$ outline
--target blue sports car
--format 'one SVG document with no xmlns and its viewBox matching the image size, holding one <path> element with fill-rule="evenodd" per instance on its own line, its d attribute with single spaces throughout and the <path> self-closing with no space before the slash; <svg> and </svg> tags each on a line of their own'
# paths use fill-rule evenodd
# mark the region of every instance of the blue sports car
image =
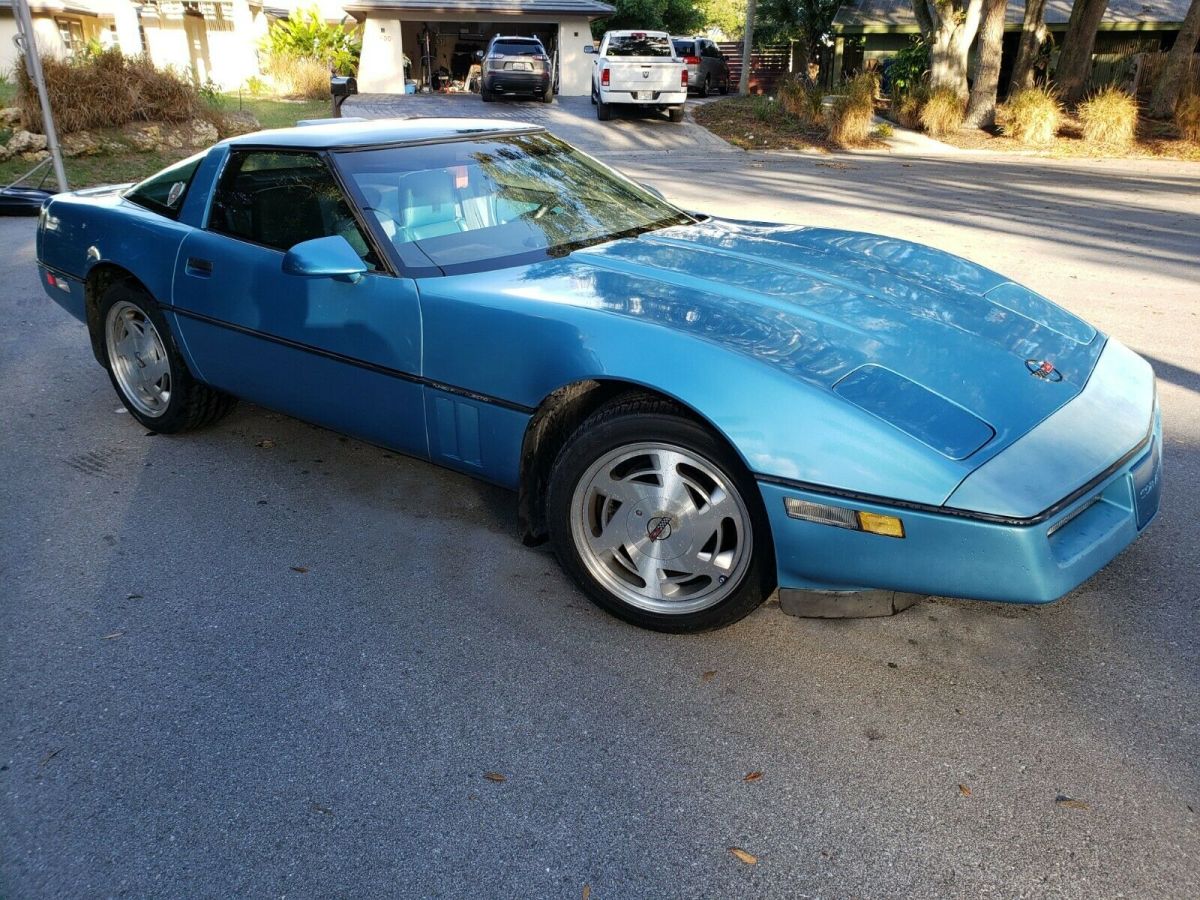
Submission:
<svg viewBox="0 0 1200 900">
<path fill-rule="evenodd" d="M 48 295 L 87 326 L 92 348 L 129 412 L 148 429 L 170 434 L 214 423 L 240 398 L 517 490 L 522 534 L 528 544 L 550 539 L 563 566 L 598 605 L 632 623 L 675 633 L 717 627 L 746 616 L 778 586 L 784 601 L 923 594 L 1027 603 L 1051 602 L 1090 577 L 1133 541 L 1157 513 L 1161 485 L 1161 428 L 1153 372 L 1142 358 L 1038 294 L 990 270 L 928 247 L 865 233 L 714 218 L 680 209 L 537 127 L 497 121 L 418 119 L 330 124 L 252 134 L 227 140 L 138 184 L 54 196 L 41 211 L 37 245 L 41 278 Z"/>
</svg>

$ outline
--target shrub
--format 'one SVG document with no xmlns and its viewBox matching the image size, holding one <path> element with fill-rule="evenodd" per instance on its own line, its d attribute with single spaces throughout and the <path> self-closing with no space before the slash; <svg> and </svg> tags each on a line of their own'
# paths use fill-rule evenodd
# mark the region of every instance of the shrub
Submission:
<svg viewBox="0 0 1200 900">
<path fill-rule="evenodd" d="M 922 87 L 926 75 L 929 69 L 930 58 L 928 46 L 921 37 L 914 37 L 909 44 L 895 55 L 887 69 L 887 78 L 889 85 L 889 91 L 894 101 L 897 96 L 910 93 Z"/>
<path fill-rule="evenodd" d="M 1200 94 L 1191 94 L 1180 101 L 1177 105 L 1174 117 L 1181 136 L 1185 140 L 1200 144 Z"/>
<path fill-rule="evenodd" d="M 304 99 L 317 99 L 328 97 L 330 72 L 329 66 L 321 60 L 312 58 L 283 56 L 272 56 L 265 59 L 264 70 L 275 84 L 276 90 L 280 95 Z"/>
<path fill-rule="evenodd" d="M 361 42 L 356 31 L 348 29 L 340 24 L 330 24 L 323 20 L 317 7 L 293 9 L 287 20 L 274 23 L 260 44 L 261 49 L 273 59 L 314 59 L 341 75 L 356 74 L 361 53 Z M 328 91 L 327 82 L 323 90 Z"/>
<path fill-rule="evenodd" d="M 899 94 L 893 93 L 891 100 L 891 109 L 893 118 L 904 127 L 911 129 L 918 129 L 921 123 L 920 114 L 923 107 L 929 96 L 928 89 L 922 85 L 918 85 Z"/>
<path fill-rule="evenodd" d="M 1047 88 L 1037 87 L 1018 91 L 997 109 L 997 117 L 1002 133 L 1028 145 L 1048 144 L 1055 138 L 1062 116 L 1062 108 L 1055 94 Z"/>
<path fill-rule="evenodd" d="M 752 98 L 752 110 L 756 119 L 763 122 L 769 121 L 777 116 L 777 103 L 770 97 L 763 95 L 757 95 Z"/>
<path fill-rule="evenodd" d="M 874 113 L 875 76 L 861 73 L 845 85 L 840 93 L 835 94 L 831 107 L 825 111 L 826 124 L 830 138 L 834 143 L 850 146 L 866 143 L 869 137 Z"/>
<path fill-rule="evenodd" d="M 957 93 L 948 88 L 939 88 L 929 93 L 928 97 L 921 107 L 919 114 L 919 119 L 922 127 L 930 135 L 936 137 L 956 131 L 961 128 L 965 114 L 965 103 Z"/>
<path fill-rule="evenodd" d="M 803 79 L 789 78 L 781 83 L 778 92 L 778 101 L 784 112 L 805 124 L 815 124 L 821 121 L 823 110 L 824 93 L 819 85 Z"/>
<path fill-rule="evenodd" d="M 1081 103 L 1078 108 L 1078 114 L 1081 121 L 1083 136 L 1087 141 L 1117 147 L 1128 147 L 1133 141 L 1137 125 L 1138 111 L 1136 101 L 1130 94 L 1114 86 L 1108 86 Z"/>
<path fill-rule="evenodd" d="M 894 136 L 894 128 L 889 123 L 881 123 L 874 128 L 872 135 L 875 139 L 885 140 Z"/>
<path fill-rule="evenodd" d="M 106 127 L 117 127 L 136 121 L 182 122 L 197 119 L 214 120 L 215 114 L 189 80 L 174 71 L 157 69 L 147 56 L 124 56 L 119 49 L 109 49 L 93 55 L 84 55 L 76 61 L 67 61 L 48 56 L 41 58 L 47 90 L 58 128 L 63 133 Z M 18 84 L 17 102 L 26 128 L 32 131 L 42 131 L 42 117 L 37 95 L 22 64 L 15 67 Z"/>
</svg>

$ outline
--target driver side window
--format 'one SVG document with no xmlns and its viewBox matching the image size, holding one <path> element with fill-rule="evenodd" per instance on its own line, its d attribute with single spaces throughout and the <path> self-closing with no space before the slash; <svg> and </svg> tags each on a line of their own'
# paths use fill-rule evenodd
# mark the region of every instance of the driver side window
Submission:
<svg viewBox="0 0 1200 900">
<path fill-rule="evenodd" d="M 255 150 L 232 153 L 215 190 L 208 225 L 209 230 L 285 252 L 303 241 L 335 235 L 343 236 L 372 270 L 378 270 L 381 266 L 352 213 L 349 205 L 323 160 L 315 154 L 289 151 Z"/>
</svg>

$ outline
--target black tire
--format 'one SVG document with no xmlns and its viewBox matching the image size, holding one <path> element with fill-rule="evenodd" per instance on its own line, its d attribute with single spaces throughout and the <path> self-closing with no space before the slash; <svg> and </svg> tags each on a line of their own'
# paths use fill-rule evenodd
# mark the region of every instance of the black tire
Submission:
<svg viewBox="0 0 1200 900">
<path fill-rule="evenodd" d="M 97 337 L 103 361 L 115 391 L 128 411 L 140 424 L 157 433 L 174 434 L 208 426 L 227 415 L 236 405 L 236 398 L 201 383 L 192 376 L 181 355 L 168 325 L 158 305 L 144 290 L 126 281 L 114 283 L 106 289 L 99 302 L 99 327 L 102 331 Z M 147 415 L 126 393 L 116 373 L 107 337 L 109 313 L 117 303 L 129 304 L 134 307 L 152 323 L 165 349 L 170 379 L 170 398 L 161 414 Z"/>
<path fill-rule="evenodd" d="M 757 486 L 738 457 L 720 438 L 668 401 L 645 395 L 631 395 L 606 405 L 584 421 L 563 446 L 551 470 L 546 513 L 552 543 L 560 564 L 598 607 L 634 625 L 667 633 L 686 633 L 716 629 L 736 622 L 758 608 L 775 587 L 774 554 L 769 525 Z M 576 546 L 571 527 L 572 505 L 577 485 L 596 461 L 623 446 L 645 442 L 659 442 L 688 450 L 724 476 L 741 497 L 749 517 L 752 553 L 739 581 L 719 603 L 693 612 L 666 614 L 639 608 L 606 588 L 589 570 Z"/>
<path fill-rule="evenodd" d="M 609 104 L 597 99 L 596 106 L 597 119 L 600 121 L 609 121 L 612 117 L 612 104 Z"/>
<path fill-rule="evenodd" d="M 495 98 L 494 93 L 486 88 L 481 87 L 480 93 L 480 97 L 483 102 L 493 102 Z"/>
<path fill-rule="evenodd" d="M 684 121 L 684 106 L 678 106 L 676 107 L 670 107 L 668 110 L 669 120 L 673 123 L 680 123 Z"/>
<path fill-rule="evenodd" d="M 703 79 L 697 93 L 699 98 L 705 98 L 709 96 L 711 91 L 710 76 L 706 74 Z"/>
<path fill-rule="evenodd" d="M 727 95 L 730 89 L 728 76 L 723 83 L 719 86 L 718 90 L 719 94 L 723 95 Z"/>
<path fill-rule="evenodd" d="M 550 84 L 540 96 L 541 102 L 548 104 L 553 102 L 554 92 L 553 84 Z"/>
</svg>

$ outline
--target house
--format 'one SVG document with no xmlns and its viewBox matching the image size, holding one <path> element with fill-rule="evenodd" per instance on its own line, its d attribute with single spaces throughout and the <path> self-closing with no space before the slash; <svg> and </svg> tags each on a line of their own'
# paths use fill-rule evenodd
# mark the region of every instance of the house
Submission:
<svg viewBox="0 0 1200 900">
<path fill-rule="evenodd" d="M 832 29 L 835 43 L 832 82 L 860 70 L 871 60 L 881 61 L 892 56 L 920 33 L 910 0 L 849 0 L 836 13 Z M 1110 0 L 1099 28 L 1095 47 L 1096 79 L 1101 80 L 1101 72 L 1115 72 L 1120 60 L 1129 58 L 1135 53 L 1168 49 L 1179 30 L 1191 0 Z M 1024 0 L 1009 0 L 1006 15 L 1001 84 L 1007 83 L 1023 24 Z M 1045 22 L 1052 41 L 1060 45 L 1071 13 L 1072 0 L 1046 0 Z"/>
<path fill-rule="evenodd" d="M 434 73 L 444 69 L 455 79 L 465 78 L 477 50 L 483 50 L 495 34 L 537 36 L 557 63 L 559 95 L 584 97 L 590 93 L 592 62 L 583 47 L 593 45 L 590 22 L 613 14 L 615 7 L 600 0 L 346 0 L 343 8 L 363 26 L 362 54 L 358 75 L 358 90 L 369 93 L 403 93 L 405 77 L 420 78 L 426 64 Z"/>
<path fill-rule="evenodd" d="M 82 51 L 92 41 L 104 47 L 117 47 L 129 54 L 147 53 L 156 65 L 188 72 L 199 86 L 211 82 L 226 90 L 235 89 L 260 71 L 256 50 L 272 19 L 286 17 L 288 10 L 263 6 L 263 0 L 111 0 L 30 0 L 30 10 L 41 53 L 66 59 Z M 13 39 L 18 32 L 11 0 L 0 0 L 0 71 L 9 72 L 17 62 L 18 54 Z"/>
</svg>

